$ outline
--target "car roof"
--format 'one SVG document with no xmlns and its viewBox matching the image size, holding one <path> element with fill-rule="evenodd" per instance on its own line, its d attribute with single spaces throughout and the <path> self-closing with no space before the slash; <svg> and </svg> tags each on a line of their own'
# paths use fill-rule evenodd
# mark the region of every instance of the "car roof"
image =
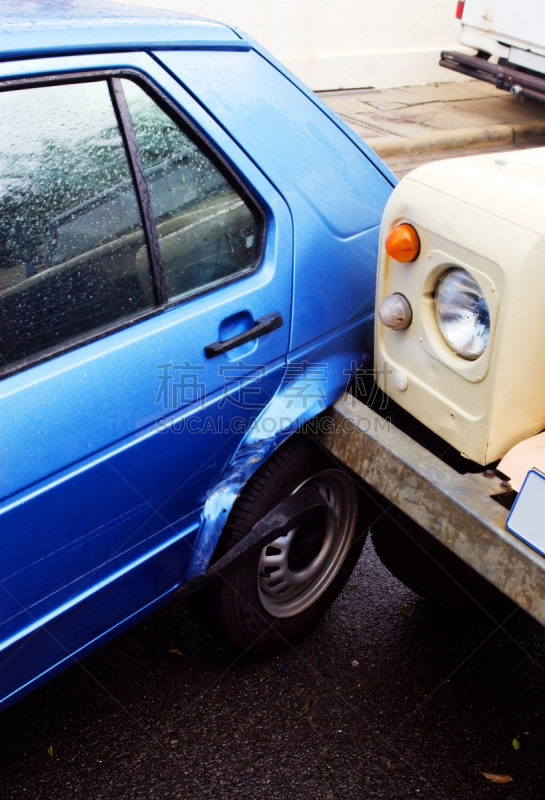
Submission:
<svg viewBox="0 0 545 800">
<path fill-rule="evenodd" d="M 242 44 L 241 37 L 226 25 L 188 14 L 100 0 L 0 0 L 0 59 L 89 51 L 126 50 L 148 48 L 175 48 L 179 46 L 224 46 L 235 47 Z"/>
</svg>

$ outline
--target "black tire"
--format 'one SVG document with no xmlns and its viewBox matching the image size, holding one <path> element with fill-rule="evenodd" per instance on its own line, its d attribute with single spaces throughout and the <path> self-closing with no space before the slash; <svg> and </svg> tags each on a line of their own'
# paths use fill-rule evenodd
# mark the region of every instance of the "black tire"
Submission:
<svg viewBox="0 0 545 800">
<path fill-rule="evenodd" d="M 326 576 L 324 585 L 318 585 L 319 575 L 310 583 L 305 597 L 311 604 L 290 616 L 274 616 L 282 606 L 271 606 L 273 595 L 264 595 L 263 588 L 272 583 L 270 574 L 263 571 L 262 560 L 269 558 L 270 546 L 243 561 L 210 586 L 188 598 L 190 608 L 198 619 L 207 629 L 232 643 L 240 650 L 258 653 L 274 652 L 301 637 L 315 625 L 341 592 L 354 568 L 364 546 L 366 530 L 360 531 L 358 524 L 358 502 L 351 478 L 337 470 L 331 470 L 331 465 L 305 436 L 296 434 L 274 453 L 247 483 L 232 509 L 212 561 L 218 560 L 249 532 L 254 525 L 279 502 L 308 481 L 317 480 L 328 486 L 343 486 L 343 480 L 350 482 L 352 494 L 336 498 L 339 517 L 347 513 L 353 522 L 349 540 L 346 532 L 344 548 Z M 297 550 L 320 547 L 320 533 L 314 530 L 295 533 L 290 546 L 297 558 Z M 294 572 L 304 565 L 304 560 L 293 567 Z M 348 508 L 349 502 L 355 502 L 356 508 Z M 316 596 L 311 603 L 313 584 Z M 341 490 L 333 488 L 333 493 L 343 494 Z"/>
<path fill-rule="evenodd" d="M 371 532 L 374 548 L 381 561 L 392 574 L 415 593 L 450 612 L 475 613 L 481 611 L 496 618 L 503 617 L 514 609 L 516 605 L 440 542 L 415 523 L 398 509 L 392 507 L 372 527 Z"/>
</svg>

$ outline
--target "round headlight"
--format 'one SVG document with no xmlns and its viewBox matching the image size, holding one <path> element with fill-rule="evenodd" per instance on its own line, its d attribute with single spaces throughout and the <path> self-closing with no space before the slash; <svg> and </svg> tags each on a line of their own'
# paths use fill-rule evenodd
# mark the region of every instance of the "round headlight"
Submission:
<svg viewBox="0 0 545 800">
<path fill-rule="evenodd" d="M 449 347 L 460 356 L 469 360 L 475 360 L 483 354 L 488 344 L 490 333 L 490 313 L 482 291 L 478 284 L 468 272 L 461 268 L 449 268 L 442 274 L 436 286 L 434 298 L 435 318 L 440 332 Z"/>
</svg>

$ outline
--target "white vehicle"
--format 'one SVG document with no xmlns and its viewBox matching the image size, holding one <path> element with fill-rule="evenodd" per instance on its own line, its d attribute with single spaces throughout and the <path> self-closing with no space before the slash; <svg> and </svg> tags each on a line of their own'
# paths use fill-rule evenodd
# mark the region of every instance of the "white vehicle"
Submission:
<svg viewBox="0 0 545 800">
<path fill-rule="evenodd" d="M 401 180 L 386 205 L 382 221 L 377 278 L 375 345 L 376 380 L 382 392 L 380 406 L 367 395 L 362 403 L 347 395 L 334 406 L 332 429 L 319 434 L 320 442 L 376 492 L 382 515 L 372 528 L 375 550 L 392 573 L 419 594 L 450 607 L 485 608 L 499 620 L 511 612 L 503 603 L 506 595 L 545 625 L 545 304 L 545 147 L 530 150 L 448 159 L 421 166 Z"/>
<path fill-rule="evenodd" d="M 545 101 L 545 3 L 541 0 L 458 0 L 456 14 L 459 23 L 457 38 L 460 43 L 478 51 L 471 56 L 453 51 L 444 51 L 441 55 L 440 65 L 494 84 L 499 88 L 536 100 Z"/>
<path fill-rule="evenodd" d="M 515 444 L 545 429 L 545 316 L 542 309 L 545 292 L 545 147 L 520 152 L 472 156 L 431 163 L 415 170 L 400 182 L 388 202 L 382 222 L 385 242 L 396 228 L 409 226 L 418 234 L 420 253 L 405 264 L 389 254 L 385 246 L 381 249 L 377 295 L 376 364 L 387 364 L 393 378 L 387 382 L 382 371 L 378 383 L 387 394 L 469 460 L 484 467 L 502 458 Z M 386 309 L 406 305 L 405 321 L 385 318 Z"/>
</svg>

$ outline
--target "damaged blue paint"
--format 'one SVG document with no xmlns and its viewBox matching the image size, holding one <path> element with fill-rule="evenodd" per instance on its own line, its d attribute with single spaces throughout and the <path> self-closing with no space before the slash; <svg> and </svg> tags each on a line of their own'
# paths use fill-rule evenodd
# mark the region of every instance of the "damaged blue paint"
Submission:
<svg viewBox="0 0 545 800">
<path fill-rule="evenodd" d="M 232 459 L 223 472 L 218 482 L 208 496 L 205 503 L 194 556 L 184 576 L 184 581 L 193 578 L 206 570 L 210 561 L 230 512 L 242 488 L 253 474 L 282 443 L 308 420 L 320 413 L 325 407 L 322 401 L 316 401 L 306 410 L 301 409 L 302 399 L 290 409 L 283 408 L 281 399 L 286 387 L 283 386 L 254 422 Z M 272 432 L 268 432 L 262 424 L 267 420 L 267 429 L 272 427 Z"/>
<path fill-rule="evenodd" d="M 206 571 L 232 508 L 244 485 L 277 448 L 306 423 L 318 415 L 337 399 L 355 373 L 358 366 L 368 360 L 369 353 L 358 348 L 362 340 L 362 330 L 369 333 L 363 340 L 368 342 L 371 337 L 370 326 L 373 318 L 368 318 L 365 322 L 359 321 L 345 329 L 338 340 L 330 340 L 313 347 L 311 351 L 293 357 L 285 368 L 288 375 L 291 364 L 304 362 L 306 356 L 307 369 L 290 381 L 282 383 L 270 402 L 253 421 L 235 454 L 224 469 L 218 481 L 208 495 L 203 509 L 200 527 L 191 559 L 185 572 L 182 583 Z M 327 375 L 313 375 L 316 371 L 317 359 L 327 360 Z M 331 351 L 333 345 L 345 344 L 337 353 Z"/>
</svg>

